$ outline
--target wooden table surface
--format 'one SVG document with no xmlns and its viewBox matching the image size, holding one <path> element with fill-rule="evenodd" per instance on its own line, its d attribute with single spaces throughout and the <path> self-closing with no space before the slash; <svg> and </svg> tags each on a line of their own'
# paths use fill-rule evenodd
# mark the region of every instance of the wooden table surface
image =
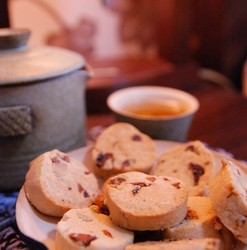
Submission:
<svg viewBox="0 0 247 250">
<path fill-rule="evenodd" d="M 101 96 L 101 100 L 96 98 L 88 101 L 87 106 L 98 104 L 102 108 L 95 112 L 89 112 L 88 117 L 88 129 L 97 126 L 108 126 L 114 122 L 114 117 L 107 109 L 105 102 L 107 95 L 111 92 L 119 88 L 135 85 L 146 85 L 151 84 L 172 87 L 187 91 L 197 97 L 200 103 L 200 107 L 194 119 L 188 135 L 188 140 L 200 140 L 215 148 L 221 148 L 233 154 L 236 159 L 247 160 L 247 99 L 243 97 L 241 93 L 233 89 L 223 87 L 212 80 L 199 77 L 198 72 L 199 69 L 197 65 L 193 65 L 177 66 L 171 71 L 156 75 L 151 78 L 143 79 L 139 82 L 129 79 L 124 82 L 115 77 L 113 83 L 106 87 L 101 89 L 88 89 L 90 96 Z M 101 80 L 97 79 L 98 83 Z"/>
</svg>

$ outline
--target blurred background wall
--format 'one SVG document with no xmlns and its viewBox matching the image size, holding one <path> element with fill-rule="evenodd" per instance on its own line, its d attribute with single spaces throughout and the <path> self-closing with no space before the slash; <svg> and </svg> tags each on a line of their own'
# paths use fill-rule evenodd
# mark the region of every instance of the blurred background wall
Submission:
<svg viewBox="0 0 247 250">
<path fill-rule="evenodd" d="M 193 61 L 199 63 L 202 67 L 211 68 L 224 74 L 232 81 L 237 89 L 242 89 L 242 72 L 244 63 L 247 57 L 247 0 L 241 0 L 89 0 L 8 0 L 11 27 L 27 27 L 32 30 L 31 45 L 47 44 L 64 47 L 77 51 L 87 57 L 103 58 L 128 55 L 141 55 L 149 57 L 162 57 L 176 64 L 181 64 Z"/>
<path fill-rule="evenodd" d="M 82 53 L 89 56 L 93 54 L 98 57 L 113 56 L 124 53 L 124 48 L 119 39 L 118 30 L 118 15 L 110 10 L 104 7 L 100 0 L 95 0 L 38 0 L 9 0 L 9 8 L 10 22 L 12 27 L 27 27 L 32 30 L 32 34 L 29 45 L 33 45 L 50 44 L 68 48 Z"/>
<path fill-rule="evenodd" d="M 151 48 L 155 48 L 158 55 L 168 59 L 173 62 L 179 64 L 194 60 L 200 63 L 202 67 L 210 68 L 218 71 L 224 74 L 232 80 L 237 88 L 241 89 L 242 68 L 247 56 L 247 0 L 241 0 L 152 0 L 108 0 L 108 6 L 118 12 L 121 17 L 120 33 L 123 41 L 138 41 L 144 53 Z"/>
</svg>

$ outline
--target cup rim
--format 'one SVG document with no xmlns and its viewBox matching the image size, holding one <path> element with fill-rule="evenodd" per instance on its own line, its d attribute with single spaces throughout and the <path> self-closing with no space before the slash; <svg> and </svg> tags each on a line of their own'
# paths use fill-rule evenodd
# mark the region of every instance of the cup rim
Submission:
<svg viewBox="0 0 247 250">
<path fill-rule="evenodd" d="M 179 89 L 170 87 L 151 85 L 146 85 L 144 86 L 133 86 L 120 89 L 113 92 L 107 97 L 106 103 L 109 109 L 116 114 L 135 119 L 142 120 L 148 120 L 152 121 L 153 120 L 173 120 L 183 118 L 189 116 L 193 114 L 198 110 L 200 105 L 198 99 L 194 96 L 189 93 Z M 160 117 L 150 116 L 140 116 L 122 109 L 118 104 L 117 100 L 121 100 L 118 98 L 124 98 L 122 97 L 128 98 L 129 94 L 142 91 L 148 94 L 155 94 L 167 96 L 169 95 L 172 96 L 179 97 L 190 102 L 190 108 L 186 111 L 181 114 L 177 115 L 163 116 L 165 117 L 159 116 Z"/>
</svg>

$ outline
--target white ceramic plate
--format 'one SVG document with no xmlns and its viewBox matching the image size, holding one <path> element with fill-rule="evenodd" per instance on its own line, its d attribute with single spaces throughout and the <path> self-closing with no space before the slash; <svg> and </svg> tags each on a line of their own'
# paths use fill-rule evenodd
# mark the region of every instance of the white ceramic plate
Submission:
<svg viewBox="0 0 247 250">
<path fill-rule="evenodd" d="M 54 245 L 56 225 L 59 219 L 41 214 L 30 204 L 26 198 L 23 188 L 19 191 L 19 194 L 16 205 L 16 219 L 18 227 L 22 234 L 37 241 L 42 243 L 50 250 L 55 250 L 55 245 Z M 72 157 L 74 157 L 83 162 L 87 163 L 87 153 L 90 147 L 85 147 L 69 152 Z M 155 141 L 157 148 L 159 154 L 169 149 L 178 144 L 177 142 L 165 141 Z"/>
<path fill-rule="evenodd" d="M 19 194 L 16 205 L 16 219 L 18 227 L 22 234 L 43 244 L 50 250 L 55 250 L 55 245 L 54 243 L 55 239 L 55 235 L 56 225 L 59 219 L 41 214 L 30 204 L 26 198 L 23 188 L 22 187 Z M 90 161 L 88 155 L 90 147 L 83 147 L 68 153 L 72 156 L 83 162 L 90 168 Z M 166 141 L 159 141 L 157 140 L 155 141 L 158 153 L 159 154 L 179 144 L 178 142 Z M 222 156 L 229 158 L 228 156 L 224 154 L 224 151 L 221 153 L 214 152 L 215 158 L 219 163 Z M 231 158 L 230 158 L 232 160 L 237 161 Z"/>
</svg>

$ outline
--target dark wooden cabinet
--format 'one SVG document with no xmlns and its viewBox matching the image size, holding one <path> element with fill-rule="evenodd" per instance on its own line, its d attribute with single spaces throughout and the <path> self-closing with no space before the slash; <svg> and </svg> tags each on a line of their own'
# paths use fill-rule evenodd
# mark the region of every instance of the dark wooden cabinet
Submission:
<svg viewBox="0 0 247 250">
<path fill-rule="evenodd" d="M 120 31 L 120 35 L 124 42 L 134 41 L 139 43 L 145 53 L 148 46 L 156 46 L 158 54 L 174 63 L 179 64 L 185 63 L 191 60 L 196 60 L 201 66 L 216 70 L 224 74 L 233 81 L 234 85 L 239 89 L 241 88 L 241 72 L 243 64 L 247 56 L 247 0 L 237 0 L 233 1 L 229 0 L 151 0 L 126 0 L 124 7 L 120 4 L 118 10 L 114 0 L 114 7 L 120 15 L 121 22 Z"/>
<path fill-rule="evenodd" d="M 0 28 L 2 28 L 9 27 L 10 25 L 9 15 L 8 6 L 8 0 L 0 0 Z"/>
</svg>

